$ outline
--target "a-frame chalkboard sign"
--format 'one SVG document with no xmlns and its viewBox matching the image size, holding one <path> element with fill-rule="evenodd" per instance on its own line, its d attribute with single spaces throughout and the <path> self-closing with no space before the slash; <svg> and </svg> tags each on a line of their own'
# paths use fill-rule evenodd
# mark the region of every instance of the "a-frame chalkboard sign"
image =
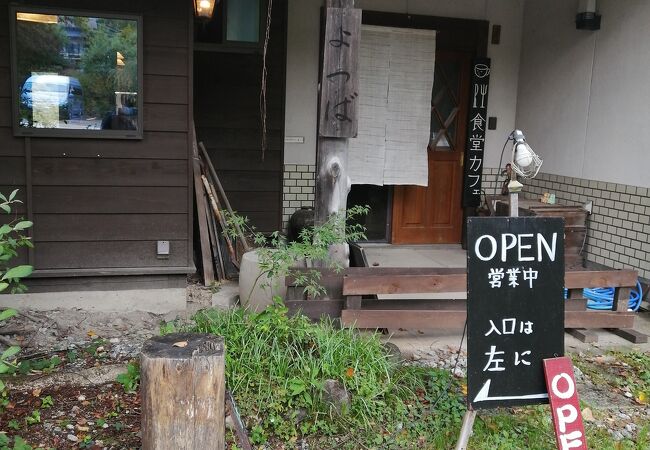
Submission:
<svg viewBox="0 0 650 450">
<path fill-rule="evenodd" d="M 468 246 L 467 282 L 468 378 L 468 411 L 465 416 L 456 449 L 466 449 L 477 409 L 544 403 L 549 402 L 543 367 L 543 359 L 562 356 L 564 351 L 564 219 L 552 217 L 472 217 L 467 220 Z"/>
<path fill-rule="evenodd" d="M 564 349 L 564 264 L 563 260 L 564 222 L 562 218 L 548 217 L 484 217 L 468 219 L 468 300 L 467 304 L 468 338 L 468 404 L 475 409 L 542 403 L 548 403 L 542 360 L 562 356 Z"/>
</svg>

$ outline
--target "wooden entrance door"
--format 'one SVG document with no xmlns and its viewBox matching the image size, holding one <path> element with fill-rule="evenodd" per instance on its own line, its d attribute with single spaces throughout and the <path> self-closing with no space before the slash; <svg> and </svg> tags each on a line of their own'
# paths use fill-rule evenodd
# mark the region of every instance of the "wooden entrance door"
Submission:
<svg viewBox="0 0 650 450">
<path fill-rule="evenodd" d="M 392 225 L 392 243 L 399 244 L 461 243 L 462 215 L 461 203 L 463 158 L 465 149 L 470 79 L 471 55 L 467 53 L 446 51 L 438 51 L 436 55 L 434 81 L 432 97 L 431 141 L 428 148 L 428 186 L 396 186 L 394 190 Z"/>
</svg>

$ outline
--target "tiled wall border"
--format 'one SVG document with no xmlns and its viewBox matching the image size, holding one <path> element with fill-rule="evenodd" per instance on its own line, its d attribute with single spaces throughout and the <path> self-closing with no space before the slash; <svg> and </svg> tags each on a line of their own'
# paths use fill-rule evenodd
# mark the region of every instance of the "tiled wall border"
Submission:
<svg viewBox="0 0 650 450">
<path fill-rule="evenodd" d="M 584 205 L 589 201 L 593 201 L 593 209 L 587 223 L 588 229 L 587 240 L 585 248 L 587 260 L 595 263 L 614 268 L 633 268 L 639 271 L 639 276 L 650 280 L 650 189 L 647 188 L 544 173 L 540 173 L 535 179 L 521 180 L 524 185 L 524 195 L 528 198 L 540 198 L 545 192 L 554 193 L 559 203 L 571 205 Z M 485 168 L 483 178 L 483 189 L 489 194 L 493 194 L 496 186 L 500 187 L 503 177 L 496 182 L 497 169 Z"/>
</svg>

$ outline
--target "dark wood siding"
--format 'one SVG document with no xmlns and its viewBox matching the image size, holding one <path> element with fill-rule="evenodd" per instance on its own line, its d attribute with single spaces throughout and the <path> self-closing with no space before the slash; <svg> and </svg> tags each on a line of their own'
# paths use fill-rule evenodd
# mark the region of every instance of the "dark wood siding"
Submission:
<svg viewBox="0 0 650 450">
<path fill-rule="evenodd" d="M 286 0 L 273 1 L 272 26 L 267 56 L 267 113 L 268 147 L 263 161 L 261 149 L 260 88 L 262 65 L 262 56 L 260 52 L 234 53 L 207 51 L 196 51 L 194 58 L 195 121 L 199 139 L 205 144 L 232 205 L 239 213 L 248 217 L 259 231 L 273 231 L 281 229 L 281 203 L 282 187 L 286 50 Z"/>
<path fill-rule="evenodd" d="M 56 276 L 58 271 L 67 276 L 82 268 L 84 275 L 103 274 L 102 269 L 115 269 L 112 273 L 119 274 L 121 268 L 130 274 L 168 273 L 174 268 L 181 270 L 192 266 L 191 187 L 189 131 L 192 108 L 191 28 L 192 13 L 190 1 L 128 0 L 31 0 L 29 6 L 45 6 L 65 9 L 142 15 L 144 52 L 140 59 L 144 74 L 144 138 L 140 140 L 41 138 L 14 138 L 12 132 L 8 0 L 0 0 L 0 193 L 18 188 L 25 204 L 18 212 L 33 219 L 35 225 L 32 232 L 36 247 L 29 261 L 49 276 Z M 168 259 L 157 259 L 156 240 L 170 240 L 171 253 Z"/>
</svg>

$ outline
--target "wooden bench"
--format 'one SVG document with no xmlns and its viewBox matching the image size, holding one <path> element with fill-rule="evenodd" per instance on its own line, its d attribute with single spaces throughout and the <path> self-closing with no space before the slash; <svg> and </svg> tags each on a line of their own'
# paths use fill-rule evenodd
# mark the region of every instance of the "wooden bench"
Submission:
<svg viewBox="0 0 650 450">
<path fill-rule="evenodd" d="M 467 286 L 466 269 L 412 268 L 349 268 L 342 274 L 342 294 L 344 302 L 341 318 L 342 325 L 364 328 L 445 329 L 463 329 L 466 318 L 466 300 L 449 298 L 431 299 L 418 299 L 416 295 L 403 298 L 377 299 L 377 295 L 394 294 L 438 294 L 444 297 L 448 294 L 465 294 Z M 604 270 L 598 271 L 581 270 L 565 272 L 565 285 L 570 295 L 565 305 L 565 327 L 569 333 L 584 341 L 595 342 L 597 337 L 590 329 L 605 328 L 634 343 L 647 342 L 647 336 L 633 330 L 635 313 L 628 312 L 628 301 L 631 289 L 636 285 L 637 272 L 633 270 Z M 614 304 L 612 311 L 593 311 L 586 308 L 587 301 L 582 296 L 583 287 L 615 287 Z"/>
</svg>

